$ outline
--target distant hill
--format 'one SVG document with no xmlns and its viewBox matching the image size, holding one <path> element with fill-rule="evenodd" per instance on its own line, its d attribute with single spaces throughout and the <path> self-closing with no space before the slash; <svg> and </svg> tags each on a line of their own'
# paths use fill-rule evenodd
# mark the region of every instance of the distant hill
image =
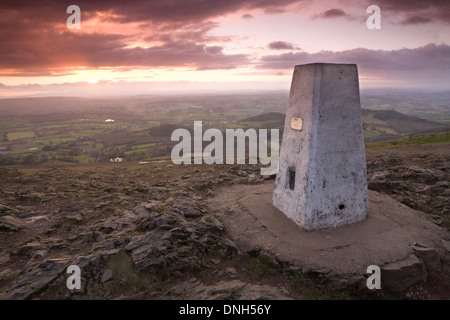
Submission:
<svg viewBox="0 0 450 320">
<path fill-rule="evenodd" d="M 385 140 L 407 136 L 414 135 L 418 135 L 449 130 L 450 126 L 445 123 L 436 122 L 416 117 L 406 115 L 402 113 L 392 110 L 372 110 L 362 109 L 364 134 L 366 141 L 376 141 Z"/>
<path fill-rule="evenodd" d="M 406 136 L 421 135 L 436 132 L 446 131 L 450 129 L 450 125 L 445 123 L 436 122 L 416 117 L 406 115 L 402 113 L 392 110 L 374 110 L 362 109 L 363 124 L 365 141 L 377 141 L 394 139 Z M 277 112 L 268 112 L 240 120 L 237 125 L 243 128 L 278 128 L 282 130 L 284 128 L 285 114 Z"/>
<path fill-rule="evenodd" d="M 263 121 L 277 121 L 281 123 L 284 123 L 285 119 L 285 114 L 278 112 L 267 112 L 269 113 L 265 113 L 255 116 L 246 118 L 240 121 L 242 122 L 246 122 Z"/>
<path fill-rule="evenodd" d="M 280 129 L 280 133 L 281 135 L 284 128 L 285 114 L 278 112 L 266 112 L 268 113 L 263 113 L 256 116 L 248 117 L 243 119 L 238 122 L 235 126 L 245 129 L 245 128 L 266 129 Z"/>
<path fill-rule="evenodd" d="M 366 149 L 392 148 L 393 147 L 411 147 L 427 145 L 433 145 L 437 146 L 442 145 L 450 145 L 450 131 L 444 131 L 442 132 L 434 133 L 423 135 L 419 135 L 412 137 L 406 137 L 390 140 L 372 142 L 366 143 Z"/>
<path fill-rule="evenodd" d="M 186 129 L 192 131 L 192 128 L 188 128 L 184 127 L 179 124 L 165 124 L 157 126 L 148 129 L 148 132 L 150 136 L 159 137 L 163 137 L 165 138 L 170 137 L 173 131 L 180 128 Z"/>
<path fill-rule="evenodd" d="M 441 92 L 420 90 L 421 89 L 409 90 L 383 89 L 361 89 L 361 105 L 363 109 L 378 110 L 394 110 L 403 114 L 433 121 L 444 122 L 450 123 L 450 91 L 445 91 Z"/>
</svg>

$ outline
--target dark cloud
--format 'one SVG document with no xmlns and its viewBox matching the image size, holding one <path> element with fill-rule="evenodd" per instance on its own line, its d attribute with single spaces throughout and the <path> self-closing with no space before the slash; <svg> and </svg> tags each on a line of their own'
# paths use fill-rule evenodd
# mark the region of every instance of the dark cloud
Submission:
<svg viewBox="0 0 450 320">
<path fill-rule="evenodd" d="M 251 19 L 255 18 L 254 17 L 253 15 L 247 13 L 247 14 L 242 15 L 242 19 L 248 19 L 246 20 Z"/>
<path fill-rule="evenodd" d="M 345 17 L 346 15 L 346 14 L 343 10 L 339 9 L 330 9 L 324 12 L 319 15 L 322 18 L 328 18 Z"/>
<path fill-rule="evenodd" d="M 414 16 L 412 16 L 402 21 L 401 24 L 405 25 L 409 25 L 424 24 L 432 22 L 432 19 L 428 17 Z"/>
<path fill-rule="evenodd" d="M 375 4 L 380 7 L 382 13 L 388 13 L 394 15 L 405 15 L 408 17 L 406 20 L 418 17 L 432 21 L 438 21 L 448 23 L 450 23 L 450 5 L 448 0 L 377 0 L 375 3 L 371 0 L 367 0 L 367 5 Z"/>
<path fill-rule="evenodd" d="M 54 70 L 58 68 L 77 67 L 82 66 L 91 68 L 125 66 L 166 67 L 184 66 L 199 69 L 229 69 L 249 62 L 247 56 L 242 54 L 229 55 L 223 54 L 221 46 L 209 46 L 187 41 L 170 41 L 161 45 L 147 48 L 138 47 L 126 48 L 126 37 L 121 35 L 109 35 L 97 34 L 83 35 L 67 32 L 62 35 L 50 45 L 49 40 L 38 47 L 28 47 L 26 51 L 22 48 L 0 48 L 0 54 L 3 58 L 0 62 L 0 69 L 13 69 L 24 72 L 28 70 L 33 70 L 29 75 L 35 75 L 37 70 Z"/>
<path fill-rule="evenodd" d="M 223 52 L 221 46 L 207 46 L 210 42 L 218 43 L 232 40 L 228 38 L 208 35 L 209 31 L 217 27 L 217 23 L 213 22 L 213 18 L 242 10 L 260 9 L 269 10 L 283 9 L 286 5 L 305 0 L 282 0 L 275 2 L 264 0 L 229 0 L 225 1 L 207 0 L 186 1 L 182 0 L 163 1 L 133 0 L 124 1 L 120 0 L 99 1 L 77 0 L 76 4 L 81 8 L 81 30 L 67 30 L 66 21 L 69 16 L 65 11 L 74 1 L 49 0 L 45 1 L 22 0 L 20 1 L 3 1 L 0 6 L 0 68 L 4 75 L 23 75 L 27 73 L 31 76 L 52 74 L 63 68 L 72 67 L 175 67 L 180 66 L 201 69 L 227 69 L 248 63 L 248 57 L 243 54 L 228 55 Z M 97 18 L 100 22 L 129 23 L 137 23 L 142 31 L 138 34 L 126 35 L 118 31 L 98 33 L 85 33 L 82 23 Z M 148 47 L 129 47 L 138 40 L 148 43 Z"/>
<path fill-rule="evenodd" d="M 243 54 L 227 55 L 219 45 L 212 46 L 207 43 L 219 44 L 231 40 L 210 35 L 210 31 L 217 27 L 217 23 L 211 21 L 216 17 L 237 12 L 249 12 L 254 9 L 260 9 L 273 14 L 284 12 L 287 6 L 296 2 L 308 3 L 309 0 L 197 0 L 193 1 L 179 0 L 165 1 L 131 0 L 125 1 L 121 0 L 97 1 L 79 0 L 75 1 L 57 0 L 36 1 L 32 0 L 2 1 L 0 5 L 0 71 L 3 75 L 14 76 L 61 75 L 67 67 L 119 67 L 123 68 L 174 67 L 180 66 L 201 69 L 228 69 L 249 63 L 249 57 Z M 378 66 L 374 70 L 385 70 L 382 65 L 397 66 L 410 61 L 411 57 L 418 61 L 420 56 L 428 50 L 437 54 L 443 50 L 443 46 L 427 47 L 416 49 L 405 49 L 394 51 L 374 51 L 363 49 L 357 49 L 341 52 L 326 52 L 311 54 L 299 52 L 275 56 L 264 56 L 261 61 L 261 67 L 279 69 L 290 68 L 300 60 L 335 59 L 345 61 L 361 61 L 361 66 L 367 69 L 371 62 Z M 401 14 L 403 25 L 420 24 L 436 21 L 450 22 L 450 7 L 447 0 L 413 1 L 399 0 L 376 0 L 383 13 Z M 107 22 L 126 23 L 131 22 L 140 26 L 139 34 L 129 35 L 122 34 L 118 31 L 86 34 L 83 30 L 83 23 L 94 18 Z M 81 8 L 82 24 L 82 31 L 69 31 L 66 27 L 67 7 L 75 3 Z M 334 8 L 317 15 L 318 18 L 352 18 L 341 9 Z M 289 50 L 299 49 L 288 43 L 278 41 L 269 44 L 270 49 Z M 147 43 L 148 47 L 129 47 L 137 40 Z M 377 59 L 375 54 L 386 57 L 388 63 Z M 397 54 L 400 58 L 390 63 L 390 59 Z M 440 58 L 449 66 L 447 55 Z M 242 18 L 251 18 L 251 14 L 247 13 Z M 425 60 L 423 65 L 430 64 Z"/>
<path fill-rule="evenodd" d="M 275 50 L 291 50 L 298 49 L 300 48 L 296 47 L 291 43 L 283 41 L 275 41 L 268 44 L 268 48 Z"/>
<path fill-rule="evenodd" d="M 193 1 L 179 0 L 166 1 L 154 0 L 130 0 L 126 1 L 120 0 L 96 1 L 86 0 L 77 0 L 76 3 L 81 9 L 83 15 L 87 14 L 90 15 L 99 12 L 108 13 L 110 21 L 123 22 L 155 22 L 159 23 L 168 21 L 191 22 L 207 19 L 245 9 L 262 9 L 270 11 L 281 11 L 287 5 L 305 0 L 279 0 L 275 1 L 259 0 L 197 0 Z M 42 18 L 41 12 L 44 16 L 51 17 L 50 21 L 54 21 L 57 18 L 58 12 L 61 17 L 67 16 L 66 9 L 74 1 L 67 1 L 49 0 L 45 1 L 25 0 L 19 1 L 10 1 L 0 6 L 4 9 L 18 11 L 22 12 L 28 10 L 35 13 L 37 20 L 49 20 Z"/>
<path fill-rule="evenodd" d="M 222 51 L 224 49 L 220 46 L 207 46 L 209 47 L 205 47 L 205 49 L 206 53 L 214 55 L 221 54 L 222 54 Z"/>
<path fill-rule="evenodd" d="M 323 19 L 338 18 L 342 18 L 353 19 L 353 17 L 352 17 L 346 13 L 341 9 L 335 8 L 333 8 L 319 14 L 315 14 L 310 17 L 313 19 Z"/>
<path fill-rule="evenodd" d="M 444 45 L 429 44 L 422 47 L 411 49 L 402 49 L 389 51 L 385 50 L 373 50 L 360 48 L 338 52 L 332 51 L 322 51 L 315 53 L 299 52 L 295 53 L 291 52 L 278 55 L 272 55 L 262 56 L 259 68 L 268 69 L 283 69 L 292 70 L 295 65 L 320 62 L 329 63 L 355 63 L 357 64 L 361 74 L 369 75 L 373 75 L 388 79 L 413 79 L 419 81 L 427 80 L 433 82 L 439 82 L 450 84 L 450 46 Z"/>
<path fill-rule="evenodd" d="M 68 16 L 63 10 L 60 16 L 61 22 L 50 24 L 51 18 L 44 23 L 36 23 L 30 18 L 19 17 L 17 12 L 13 10 L 6 10 L 4 15 L 0 19 L 0 70 L 3 76 L 42 76 L 59 75 L 64 68 L 77 67 L 88 67 L 92 68 L 105 67 L 171 67 L 182 66 L 200 69 L 204 68 L 229 69 L 247 63 L 247 57 L 243 55 L 225 55 L 220 46 L 208 46 L 206 33 L 217 25 L 212 22 L 200 22 L 194 25 L 183 26 L 177 33 L 156 30 L 156 34 L 148 37 L 148 40 L 155 40 L 162 41 L 161 45 L 144 48 L 139 47 L 129 48 L 129 44 L 134 42 L 136 35 L 109 34 L 92 33 L 88 34 L 69 30 L 65 27 L 65 20 Z"/>
</svg>

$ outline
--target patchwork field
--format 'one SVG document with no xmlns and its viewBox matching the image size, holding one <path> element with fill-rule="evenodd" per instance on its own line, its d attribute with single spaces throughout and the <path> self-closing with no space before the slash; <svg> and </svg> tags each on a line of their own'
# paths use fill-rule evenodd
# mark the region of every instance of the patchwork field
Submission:
<svg viewBox="0 0 450 320">
<path fill-rule="evenodd" d="M 114 158 L 119 157 L 126 161 L 153 161 L 170 158 L 170 153 L 175 142 L 171 142 L 171 133 L 178 128 L 184 128 L 192 132 L 194 121 L 202 121 L 203 129 L 216 128 L 222 131 L 229 129 L 279 129 L 281 139 L 284 126 L 285 111 L 288 100 L 288 92 L 268 92 L 227 95 L 153 96 L 144 96 L 110 99 L 52 98 L 0 99 L 0 165 L 27 164 L 25 165 L 63 163 L 67 164 L 107 162 Z M 362 97 L 364 136 L 367 142 L 387 140 L 404 137 L 411 137 L 435 132 L 448 131 L 450 122 L 445 121 L 450 106 L 443 104 L 442 94 L 427 102 L 426 106 L 432 112 L 426 117 L 419 117 L 425 107 L 416 103 L 423 100 L 403 97 L 401 101 L 390 93 L 384 94 L 362 92 Z M 407 115 L 394 110 L 406 110 Z M 409 101 L 407 110 L 404 101 Z"/>
</svg>

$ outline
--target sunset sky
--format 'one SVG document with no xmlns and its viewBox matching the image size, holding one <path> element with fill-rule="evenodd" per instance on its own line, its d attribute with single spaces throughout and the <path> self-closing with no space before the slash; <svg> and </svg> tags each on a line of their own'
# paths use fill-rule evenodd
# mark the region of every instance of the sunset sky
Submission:
<svg viewBox="0 0 450 320">
<path fill-rule="evenodd" d="M 128 0 L 90 1 L 86 0 L 54 1 L 19 0 L 0 3 L 0 97 L 31 96 L 93 96 L 130 94 L 227 91 L 236 90 L 288 90 L 294 65 L 314 62 L 357 63 L 359 70 L 361 87 L 418 88 L 438 90 L 450 90 L 450 2 L 446 0 L 419 1 L 415 0 L 339 0 L 326 1 L 304 0 L 182 0 L 156 1 Z M 381 8 L 381 30 L 370 30 L 366 27 L 367 7 L 373 4 Z M 70 14 L 66 13 L 67 6 L 77 4 L 81 10 L 81 29 L 68 29 L 66 21 Z"/>
</svg>

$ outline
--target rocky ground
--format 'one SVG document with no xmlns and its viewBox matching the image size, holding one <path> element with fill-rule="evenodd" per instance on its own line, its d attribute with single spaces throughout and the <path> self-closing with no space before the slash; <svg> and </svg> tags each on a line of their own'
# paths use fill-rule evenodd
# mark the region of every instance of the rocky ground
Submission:
<svg viewBox="0 0 450 320">
<path fill-rule="evenodd" d="M 444 145 L 441 146 L 403 147 L 384 149 L 371 149 L 367 150 L 367 165 L 368 185 L 369 189 L 381 192 L 389 195 L 398 201 L 412 208 L 429 214 L 435 223 L 450 231 L 450 145 Z"/>
<path fill-rule="evenodd" d="M 290 272 L 255 253 L 241 251 L 227 233 L 222 222 L 206 202 L 220 187 L 236 184 L 255 184 L 269 179 L 259 175 L 259 168 L 247 165 L 197 166 L 177 166 L 165 163 L 156 163 L 143 165 L 121 163 L 70 167 L 20 167 L 0 168 L 0 298 L 7 299 L 278 299 L 354 298 L 352 291 L 326 289 L 313 277 Z M 388 194 L 403 203 L 428 214 L 443 228 L 450 228 L 450 185 L 449 181 L 450 153 L 448 146 L 374 150 L 367 150 L 369 188 Z M 74 263 L 82 270 L 82 291 L 69 291 L 66 286 L 66 268 Z M 443 298 L 450 296 L 447 284 L 432 292 L 434 297 Z"/>
</svg>

